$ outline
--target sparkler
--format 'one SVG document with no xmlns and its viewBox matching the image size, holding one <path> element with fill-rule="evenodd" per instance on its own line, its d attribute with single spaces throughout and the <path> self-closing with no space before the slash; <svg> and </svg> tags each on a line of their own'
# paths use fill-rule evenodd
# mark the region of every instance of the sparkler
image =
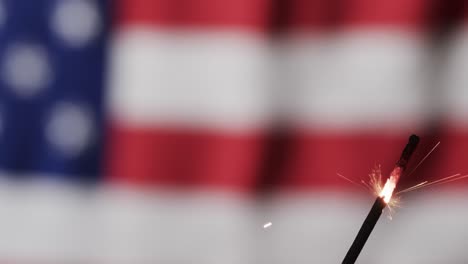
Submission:
<svg viewBox="0 0 468 264">
<path fill-rule="evenodd" d="M 392 196 L 400 177 L 406 169 L 407 165 L 419 142 L 419 137 L 415 135 L 411 135 L 408 142 L 403 151 L 399 159 L 386 182 L 375 201 L 369 213 L 363 223 L 354 241 L 346 255 L 342 263 L 343 264 L 353 264 L 356 260 L 375 226 L 383 211 L 383 210 L 391 200 Z"/>
</svg>

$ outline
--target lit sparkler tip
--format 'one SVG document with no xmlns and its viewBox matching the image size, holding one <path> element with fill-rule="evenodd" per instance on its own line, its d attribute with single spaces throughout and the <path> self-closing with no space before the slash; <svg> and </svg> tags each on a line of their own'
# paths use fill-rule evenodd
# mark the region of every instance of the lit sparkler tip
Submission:
<svg viewBox="0 0 468 264">
<path fill-rule="evenodd" d="M 396 182 L 393 178 L 389 178 L 385 184 L 379 196 L 383 199 L 386 204 L 388 204 L 390 201 L 392 197 L 394 189 L 396 188 Z"/>
<path fill-rule="evenodd" d="M 264 224 L 263 227 L 264 229 L 268 228 L 272 226 L 272 222 L 268 222 Z"/>
<path fill-rule="evenodd" d="M 419 138 L 415 135 L 411 135 L 408 142 L 403 151 L 395 167 L 391 173 L 385 184 L 379 193 L 379 197 L 377 197 L 369 213 L 361 227 L 356 237 L 346 255 L 342 263 L 343 264 L 353 264 L 355 262 L 382 213 L 385 207 L 392 201 L 391 199 L 399 179 L 405 170 L 409 161 L 415 150 L 419 142 Z M 380 171 L 371 174 L 371 184 L 380 185 Z"/>
<path fill-rule="evenodd" d="M 395 167 L 391 173 L 380 193 L 379 196 L 388 204 L 390 201 L 399 179 L 406 168 L 408 162 L 415 150 L 419 142 L 419 137 L 415 135 L 410 135 L 408 142 L 403 151 L 400 158 Z"/>
<path fill-rule="evenodd" d="M 394 191 L 401 175 L 403 171 L 401 167 L 395 167 L 393 171 L 391 172 L 390 176 L 387 180 L 379 195 L 387 204 L 389 203 L 392 197 Z"/>
</svg>

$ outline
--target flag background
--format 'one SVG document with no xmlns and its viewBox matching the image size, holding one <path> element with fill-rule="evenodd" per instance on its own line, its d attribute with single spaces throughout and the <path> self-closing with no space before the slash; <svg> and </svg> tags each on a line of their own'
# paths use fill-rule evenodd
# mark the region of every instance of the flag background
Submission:
<svg viewBox="0 0 468 264">
<path fill-rule="evenodd" d="M 387 175 L 412 132 L 423 137 L 412 167 L 440 141 L 440 147 L 409 177 L 401 179 L 402 188 L 457 173 L 468 174 L 468 42 L 466 1 L 418 0 L 336 0 L 217 0 L 39 0 L 33 1 L 1 0 L 0 9 L 0 262 L 18 263 L 340 263 L 374 200 L 372 194 L 336 176 L 336 172 L 357 180 L 365 179 L 377 163 Z M 362 253 L 359 263 L 468 263 L 463 243 L 467 239 L 466 180 L 403 195 L 392 221 L 382 217 Z M 273 225 L 265 230 L 262 224 L 272 221 Z"/>
</svg>

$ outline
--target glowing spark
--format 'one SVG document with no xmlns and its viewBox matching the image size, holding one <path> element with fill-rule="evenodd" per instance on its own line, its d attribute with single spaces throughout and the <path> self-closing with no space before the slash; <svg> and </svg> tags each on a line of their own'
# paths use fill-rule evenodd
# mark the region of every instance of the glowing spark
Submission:
<svg viewBox="0 0 468 264">
<path fill-rule="evenodd" d="M 429 184 L 425 186 L 434 185 L 438 185 L 445 184 L 451 182 L 460 180 L 466 178 L 468 178 L 468 175 L 462 175 L 464 176 L 457 177 L 452 179 L 437 183 L 434 182 L 430 184 Z"/>
<path fill-rule="evenodd" d="M 417 188 L 413 189 L 414 190 L 435 185 L 439 185 L 444 184 L 455 181 L 463 179 L 468 177 L 468 175 L 464 175 L 460 176 L 460 174 L 455 174 L 457 175 L 451 175 L 453 176 L 446 177 L 442 179 L 427 183 L 427 184 Z"/>
<path fill-rule="evenodd" d="M 443 178 L 432 182 L 430 182 L 426 185 L 424 186 L 427 186 L 435 184 L 441 182 L 443 182 L 450 179 L 457 177 L 461 175 L 462 174 L 459 173 L 446 177 Z"/>
<path fill-rule="evenodd" d="M 396 193 L 397 194 L 399 194 L 412 191 L 413 190 L 418 188 L 419 187 L 424 185 L 428 183 L 428 181 L 423 181 L 425 182 L 422 182 L 418 184 L 403 190 Z"/>
<path fill-rule="evenodd" d="M 361 183 L 371 192 L 373 192 L 374 188 L 373 187 L 368 184 L 370 183 L 368 183 L 363 180 L 361 180 Z"/>
<path fill-rule="evenodd" d="M 269 223 L 265 223 L 263 226 L 264 229 L 268 228 L 272 226 L 272 222 L 267 222 Z"/>
<path fill-rule="evenodd" d="M 369 175 L 369 185 L 371 185 L 371 191 L 377 195 L 378 197 L 382 189 L 382 178 L 381 167 L 380 165 L 376 165 Z"/>
<path fill-rule="evenodd" d="M 434 151 L 440 144 L 441 142 L 439 141 L 421 160 L 414 168 L 406 177 L 408 177 L 413 174 L 416 170 Z"/>
<path fill-rule="evenodd" d="M 404 193 L 417 190 L 422 188 L 426 188 L 426 187 L 444 184 L 455 181 L 460 180 L 466 178 L 468 178 L 468 175 L 462 175 L 459 173 L 437 180 L 431 182 L 427 181 L 423 182 L 409 188 L 403 190 L 397 193 L 397 194 Z"/>
<path fill-rule="evenodd" d="M 363 188 L 365 187 L 352 180 L 339 173 L 336 173 L 339 177 L 355 185 L 361 187 L 359 188 Z"/>
</svg>

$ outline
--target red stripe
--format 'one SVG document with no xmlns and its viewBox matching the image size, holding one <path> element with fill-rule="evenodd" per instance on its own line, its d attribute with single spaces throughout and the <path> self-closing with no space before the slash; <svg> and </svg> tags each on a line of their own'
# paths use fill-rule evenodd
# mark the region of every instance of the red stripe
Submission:
<svg viewBox="0 0 468 264">
<path fill-rule="evenodd" d="M 332 26 L 336 23 L 335 18 L 338 9 L 336 5 L 333 1 L 325 0 L 290 0 L 282 10 L 278 10 L 279 15 L 281 18 L 281 12 L 285 14 L 282 15 L 282 23 L 289 29 L 310 29 L 321 30 L 326 29 Z"/>
<path fill-rule="evenodd" d="M 380 26 L 401 27 L 409 30 L 425 28 L 430 24 L 433 2 L 426 0 L 398 0 L 386 1 L 364 0 L 344 0 L 339 2 L 324 0 L 295 0 L 285 1 L 251 0 L 121 0 L 117 4 L 117 22 L 121 25 L 146 24 L 174 28 L 201 27 L 206 29 L 216 27 L 234 27 L 248 30 L 264 32 L 272 30 L 271 26 L 286 27 L 291 30 L 300 29 L 309 29 L 328 30 L 332 28 L 341 28 L 369 26 Z"/>
<path fill-rule="evenodd" d="M 201 27 L 205 28 L 218 27 L 239 27 L 255 31 L 264 31 L 268 28 L 271 10 L 271 2 L 267 0 L 225 0 L 221 1 L 217 0 L 120 0 L 117 5 L 117 20 L 120 25 L 142 24 L 155 25 L 167 27 Z"/>
<path fill-rule="evenodd" d="M 468 174 L 468 129 L 466 128 L 463 129 L 454 125 L 446 125 L 444 129 L 441 134 L 441 143 L 439 159 L 436 161 L 441 164 L 435 172 L 438 177 L 448 176 L 455 173 Z M 459 184 L 468 184 L 468 180 L 465 180 Z"/>
<path fill-rule="evenodd" d="M 231 189 L 252 189 L 255 185 L 263 157 L 262 147 L 264 142 L 261 134 L 254 133 L 248 134 L 232 134 L 209 131 L 202 131 L 164 128 L 138 129 L 116 126 L 110 129 L 110 148 L 108 154 L 109 159 L 108 166 L 108 173 L 113 181 L 121 182 L 138 185 L 206 186 L 212 186 L 225 187 Z"/>
<path fill-rule="evenodd" d="M 351 184 L 337 176 L 337 172 L 357 181 L 368 180 L 368 175 L 375 164 L 381 164 L 384 178 L 391 171 L 407 141 L 409 132 L 387 134 L 379 132 L 343 133 L 328 133 L 303 130 L 294 132 L 283 140 L 266 141 L 266 133 L 237 134 L 206 130 L 174 129 L 166 128 L 136 129 L 117 126 L 111 128 L 108 169 L 108 173 L 112 181 L 134 185 L 151 186 L 166 185 L 186 187 L 192 186 L 215 187 L 244 190 L 251 190 L 262 180 L 281 188 L 303 189 L 320 188 L 354 188 Z M 401 179 L 401 188 L 413 185 L 426 180 L 435 180 L 456 173 L 468 173 L 468 131 L 459 131 L 447 128 L 439 134 L 421 133 L 422 141 L 409 167 L 408 172 L 422 159 L 439 140 L 441 145 L 411 177 Z M 468 181 L 459 182 L 464 185 Z"/>
<path fill-rule="evenodd" d="M 297 188 L 307 188 L 321 186 L 333 186 L 348 185 L 349 183 L 338 177 L 336 173 L 340 173 L 359 182 L 359 179 L 366 179 L 371 169 L 377 164 L 382 164 L 383 171 L 390 171 L 392 165 L 398 157 L 398 152 L 405 145 L 406 135 L 392 136 L 387 137 L 377 134 L 338 134 L 318 133 L 302 131 L 296 133 L 291 142 L 290 153 L 286 162 L 281 185 Z"/>
<path fill-rule="evenodd" d="M 383 25 L 392 26 L 399 26 L 417 29 L 421 29 L 429 25 L 429 21 L 428 20 L 432 11 L 432 1 L 424 0 L 399 0 L 385 1 L 363 0 L 345 0 L 342 7 L 344 11 L 343 20 L 343 26 Z"/>
<path fill-rule="evenodd" d="M 286 19 L 286 23 L 289 30 L 339 30 L 358 27 L 377 27 L 402 28 L 405 30 L 421 30 L 428 26 L 430 22 L 430 15 L 432 11 L 432 2 L 425 0 L 398 0 L 386 1 L 364 0 L 346 0 L 340 1 L 318 0 L 290 0 L 284 12 L 287 12 Z"/>
<path fill-rule="evenodd" d="M 381 132 L 339 133 L 332 133 L 316 132 L 303 130 L 295 133 L 291 140 L 287 157 L 279 182 L 279 187 L 298 189 L 307 189 L 319 187 L 352 187 L 352 184 L 336 175 L 339 173 L 359 183 L 361 180 L 368 181 L 368 175 L 375 166 L 381 164 L 383 178 L 390 173 L 408 139 L 409 133 L 386 134 Z M 427 162 L 417 169 L 411 178 L 402 178 L 401 187 L 413 185 L 424 180 L 435 179 L 441 177 L 433 170 L 440 164 L 434 163 L 440 154 L 434 153 L 431 162 Z M 408 173 L 436 143 L 439 136 L 426 133 L 419 133 L 422 137 L 422 141 L 410 164 Z"/>
<path fill-rule="evenodd" d="M 468 24 L 468 3 L 467 1 L 463 1 L 464 6 L 463 4 L 462 6 L 463 10 L 463 16 L 465 25 Z M 459 0 L 461 1 L 463 0 Z"/>
</svg>

